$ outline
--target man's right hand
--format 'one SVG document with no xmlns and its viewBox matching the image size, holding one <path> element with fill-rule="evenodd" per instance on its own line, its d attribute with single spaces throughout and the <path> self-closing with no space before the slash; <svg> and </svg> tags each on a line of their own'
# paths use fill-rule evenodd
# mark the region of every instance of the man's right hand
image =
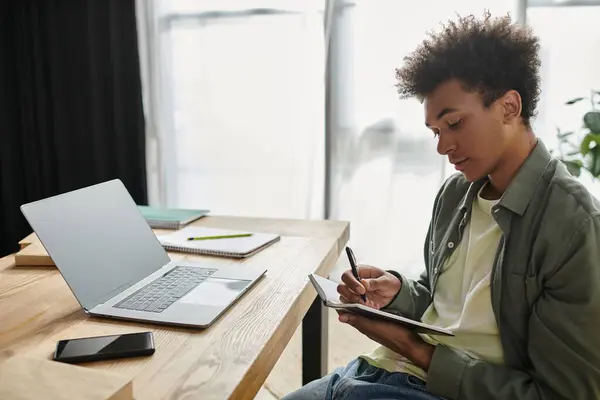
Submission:
<svg viewBox="0 0 600 400">
<path fill-rule="evenodd" d="M 348 303 L 360 303 L 376 309 L 382 308 L 390 304 L 401 288 L 401 281 L 394 275 L 381 269 L 372 266 L 364 265 L 359 265 L 358 271 L 360 282 L 354 277 L 351 270 L 348 270 L 343 273 L 341 278 L 343 283 L 338 286 L 337 290 L 341 297 L 341 301 Z M 361 297 L 365 293 L 367 301 L 363 301 Z"/>
</svg>

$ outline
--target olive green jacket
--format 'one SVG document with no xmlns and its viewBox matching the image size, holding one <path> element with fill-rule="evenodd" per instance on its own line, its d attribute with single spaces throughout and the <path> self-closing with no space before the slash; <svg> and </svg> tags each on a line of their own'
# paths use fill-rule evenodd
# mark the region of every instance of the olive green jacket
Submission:
<svg viewBox="0 0 600 400">
<path fill-rule="evenodd" d="M 428 373 L 427 391 L 449 399 L 481 400 L 492 399 L 600 399 L 600 203 L 575 179 L 571 176 L 561 162 L 553 159 L 540 140 L 493 209 L 493 216 L 503 232 L 493 265 L 491 280 L 491 300 L 503 347 L 505 364 L 499 365 L 471 358 L 465 354 L 442 345 L 436 347 Z M 485 180 L 469 184 L 461 174 L 455 174 L 447 180 L 437 195 L 424 250 L 426 269 L 416 282 L 402 276 L 402 288 L 395 299 L 387 308 L 416 319 L 420 318 L 432 301 L 440 271 L 444 262 L 457 247 L 470 216 L 471 204 Z"/>
</svg>

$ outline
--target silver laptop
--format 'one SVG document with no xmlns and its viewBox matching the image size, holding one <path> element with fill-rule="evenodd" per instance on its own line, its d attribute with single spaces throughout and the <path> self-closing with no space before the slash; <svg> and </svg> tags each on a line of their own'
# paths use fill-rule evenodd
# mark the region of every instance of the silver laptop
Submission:
<svg viewBox="0 0 600 400">
<path fill-rule="evenodd" d="M 132 198 L 120 180 L 106 182 L 20 206 L 21 211 L 37 235 L 84 310 L 90 315 L 195 327 L 206 327 L 210 325 L 264 275 L 266 270 L 232 265 L 224 267 L 184 261 L 172 261 L 141 214 Z"/>
</svg>

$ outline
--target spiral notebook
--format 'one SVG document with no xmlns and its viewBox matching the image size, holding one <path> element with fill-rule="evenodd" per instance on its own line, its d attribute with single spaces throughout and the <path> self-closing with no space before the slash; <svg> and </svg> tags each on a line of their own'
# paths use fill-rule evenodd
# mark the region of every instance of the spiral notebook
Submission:
<svg viewBox="0 0 600 400">
<path fill-rule="evenodd" d="M 175 232 L 158 236 L 160 242 L 166 250 L 178 252 L 239 258 L 245 258 L 257 253 L 280 239 L 278 235 L 272 234 L 249 232 L 202 227 L 189 226 Z M 239 235 L 244 234 L 250 236 L 228 238 L 197 240 L 191 241 L 187 239 L 191 237 L 202 238 L 220 236 Z"/>
</svg>

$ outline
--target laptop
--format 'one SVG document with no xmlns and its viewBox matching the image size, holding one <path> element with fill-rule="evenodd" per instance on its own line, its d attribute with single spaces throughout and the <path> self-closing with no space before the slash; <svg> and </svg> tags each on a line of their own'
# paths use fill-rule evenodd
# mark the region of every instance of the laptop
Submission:
<svg viewBox="0 0 600 400">
<path fill-rule="evenodd" d="M 116 179 L 103 183 L 22 205 L 21 210 L 85 312 L 91 315 L 164 324 L 204 328 L 209 326 L 259 280 L 267 272 L 263 269 L 255 269 L 245 266 L 222 266 L 184 261 L 172 261 L 145 220 L 126 188 L 120 180 Z"/>
</svg>

